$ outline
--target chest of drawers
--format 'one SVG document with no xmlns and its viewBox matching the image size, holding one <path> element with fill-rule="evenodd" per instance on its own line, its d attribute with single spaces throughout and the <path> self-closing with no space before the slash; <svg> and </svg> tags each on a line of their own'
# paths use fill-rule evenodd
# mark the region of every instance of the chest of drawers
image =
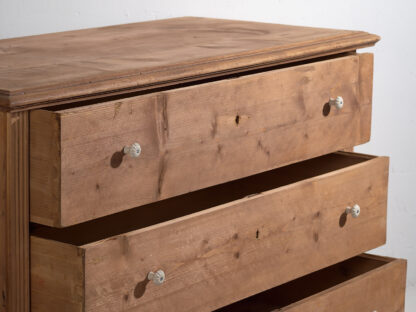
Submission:
<svg viewBox="0 0 416 312">
<path fill-rule="evenodd" d="M 370 140 L 372 93 L 373 54 L 357 54 L 357 49 L 374 45 L 380 38 L 369 33 L 236 21 L 188 17 L 4 40 L 0 41 L 0 148 L 1 189 L 0 224 L 1 311 L 259 311 L 404 311 L 406 261 L 362 254 L 385 243 L 388 175 L 388 158 L 353 153 L 351 148 Z"/>
</svg>

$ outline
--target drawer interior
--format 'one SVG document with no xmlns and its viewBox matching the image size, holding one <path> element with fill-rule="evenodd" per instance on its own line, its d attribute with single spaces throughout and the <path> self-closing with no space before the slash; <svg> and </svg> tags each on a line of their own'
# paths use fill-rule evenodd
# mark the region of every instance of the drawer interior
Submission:
<svg viewBox="0 0 416 312">
<path fill-rule="evenodd" d="M 127 232 L 147 227 L 198 212 L 207 209 L 284 186 L 300 181 L 361 163 L 373 158 L 373 156 L 343 152 L 337 152 L 308 160 L 255 175 L 204 189 L 139 207 L 126 211 L 79 224 L 64 228 L 53 228 L 31 223 L 31 234 L 40 237 L 80 246 Z"/>
<path fill-rule="evenodd" d="M 278 311 L 294 303 L 346 282 L 356 277 L 372 271 L 389 263 L 395 259 L 363 254 L 315 272 L 299 278 L 271 289 L 240 301 L 220 309 L 216 312 L 265 312 Z"/>
</svg>

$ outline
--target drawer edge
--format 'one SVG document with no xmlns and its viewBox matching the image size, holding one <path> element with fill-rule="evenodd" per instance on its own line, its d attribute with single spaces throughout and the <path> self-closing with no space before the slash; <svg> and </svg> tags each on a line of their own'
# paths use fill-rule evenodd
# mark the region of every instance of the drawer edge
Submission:
<svg viewBox="0 0 416 312">
<path fill-rule="evenodd" d="M 52 240 L 31 236 L 30 240 L 31 246 L 30 256 L 31 262 L 31 311 L 35 312 L 52 311 L 61 311 L 64 306 L 66 308 L 62 311 L 80 312 L 85 312 L 85 273 L 84 269 L 85 257 L 85 250 L 76 246 Z"/>
<path fill-rule="evenodd" d="M 56 227 L 60 227 L 61 219 L 61 204 L 60 200 L 61 196 L 61 120 L 59 114 L 45 110 L 35 110 L 30 112 L 30 196 L 30 220 L 33 222 Z"/>
<path fill-rule="evenodd" d="M 318 310 L 321 311 L 357 311 L 356 309 L 363 297 L 372 299 L 376 297 L 379 300 L 372 300 L 378 307 L 371 307 L 372 311 L 389 311 L 404 312 L 407 264 L 407 260 L 403 259 L 398 259 L 367 254 L 363 254 L 360 256 L 378 260 L 386 260 L 388 263 L 380 267 L 316 294 L 292 304 L 277 311 L 286 312 L 301 312 Z M 348 300 L 347 307 L 353 307 L 353 310 L 346 308 L 340 308 L 337 310 L 337 307 L 342 306 Z M 359 310 L 360 311 L 367 311 L 367 309 Z"/>
</svg>

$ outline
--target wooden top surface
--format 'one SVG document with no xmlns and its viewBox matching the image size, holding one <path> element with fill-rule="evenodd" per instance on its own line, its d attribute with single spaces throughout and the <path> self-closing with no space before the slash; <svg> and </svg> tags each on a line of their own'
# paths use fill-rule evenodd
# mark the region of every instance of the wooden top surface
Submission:
<svg viewBox="0 0 416 312">
<path fill-rule="evenodd" d="M 84 99 L 118 93 L 128 92 L 203 78 L 255 68 L 293 62 L 300 60 L 348 51 L 373 45 L 380 37 L 365 32 L 303 27 L 264 23 L 189 17 L 161 20 L 58 33 L 0 40 L 0 107 L 8 109 L 20 109 L 43 105 L 55 105 L 69 100 Z"/>
</svg>

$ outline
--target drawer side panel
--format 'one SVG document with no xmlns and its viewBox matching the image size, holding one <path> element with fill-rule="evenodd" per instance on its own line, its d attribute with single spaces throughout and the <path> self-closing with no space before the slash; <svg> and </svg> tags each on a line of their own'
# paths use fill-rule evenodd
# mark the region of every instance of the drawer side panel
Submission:
<svg viewBox="0 0 416 312">
<path fill-rule="evenodd" d="M 36 237 L 31 237 L 31 311 L 36 312 L 52 311 L 71 312 L 84 312 L 84 255 L 83 250 L 74 246 Z"/>
<path fill-rule="evenodd" d="M 45 110 L 37 110 L 29 112 L 30 124 L 30 221 L 51 226 L 59 226 L 61 206 L 60 200 L 61 196 L 61 157 L 60 120 L 59 115 L 53 113 Z"/>
</svg>

